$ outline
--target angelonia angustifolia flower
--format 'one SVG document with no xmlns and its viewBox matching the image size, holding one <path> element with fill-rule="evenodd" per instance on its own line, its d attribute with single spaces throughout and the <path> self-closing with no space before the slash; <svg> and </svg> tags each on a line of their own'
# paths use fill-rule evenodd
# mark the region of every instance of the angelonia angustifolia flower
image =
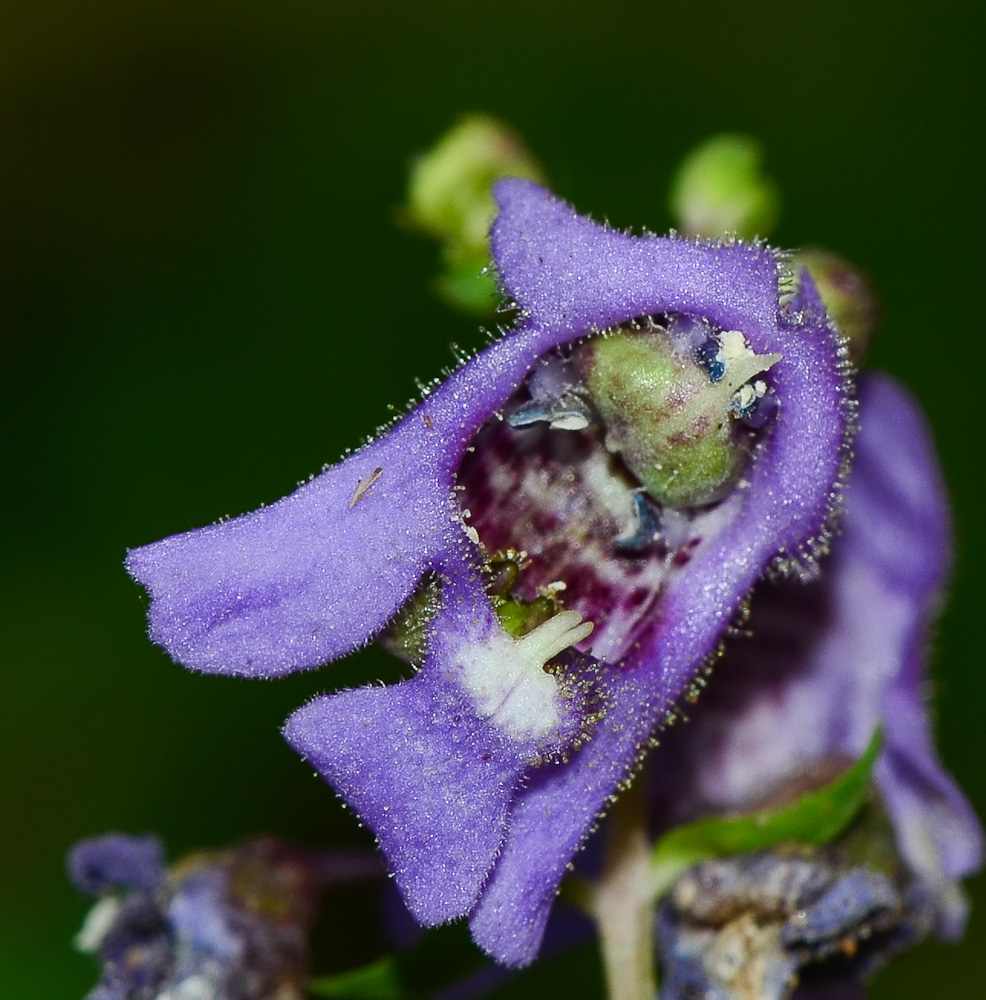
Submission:
<svg viewBox="0 0 986 1000">
<path fill-rule="evenodd" d="M 535 956 L 556 892 L 570 862 L 684 696 L 698 689 L 751 588 L 765 572 L 812 575 L 828 545 L 846 468 L 853 407 L 844 351 L 808 277 L 796 284 L 782 256 L 762 245 L 629 236 L 583 218 L 535 183 L 514 179 L 499 182 L 492 245 L 498 279 L 518 318 L 512 329 L 462 365 L 381 436 L 284 499 L 257 512 L 130 551 L 127 568 L 151 592 L 150 634 L 180 662 L 196 670 L 265 678 L 322 665 L 379 636 L 414 667 L 399 684 L 350 689 L 315 699 L 288 719 L 285 736 L 372 829 L 411 911 L 425 925 L 468 914 L 475 940 L 500 962 L 520 966 Z"/>
</svg>

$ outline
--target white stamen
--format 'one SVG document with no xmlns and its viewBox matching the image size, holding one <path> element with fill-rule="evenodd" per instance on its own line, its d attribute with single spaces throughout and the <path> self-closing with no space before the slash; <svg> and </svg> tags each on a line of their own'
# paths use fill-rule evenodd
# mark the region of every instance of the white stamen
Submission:
<svg viewBox="0 0 986 1000">
<path fill-rule="evenodd" d="M 544 670 L 545 665 L 562 651 L 586 638 L 593 630 L 593 622 L 583 621 L 579 612 L 570 610 L 558 614 L 524 636 L 515 639 L 502 631 L 489 637 L 484 643 L 466 647 L 460 657 L 461 681 L 479 715 L 489 719 L 509 736 L 515 739 L 541 738 L 555 731 L 561 722 L 562 700 L 558 679 Z"/>
<path fill-rule="evenodd" d="M 739 388 L 734 394 L 732 402 L 732 408 L 736 410 L 743 411 L 749 409 L 757 399 L 757 395 L 754 387 L 748 383 Z"/>
</svg>

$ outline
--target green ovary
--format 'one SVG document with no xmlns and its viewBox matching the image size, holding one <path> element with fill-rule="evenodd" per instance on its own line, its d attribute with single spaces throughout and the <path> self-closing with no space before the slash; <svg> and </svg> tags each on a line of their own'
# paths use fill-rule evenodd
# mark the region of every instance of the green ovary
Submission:
<svg viewBox="0 0 986 1000">
<path fill-rule="evenodd" d="M 724 432 L 714 431 L 689 443 L 673 446 L 669 445 L 655 458 L 653 453 L 646 450 L 634 449 L 623 453 L 626 463 L 648 492 L 658 501 L 672 507 L 684 507 L 697 506 L 714 502 L 734 483 L 742 468 L 747 453 L 744 447 L 731 439 L 727 417 Z"/>
<path fill-rule="evenodd" d="M 748 453 L 750 434 L 737 428 L 729 413 L 729 402 L 736 389 L 779 359 L 779 355 L 747 356 L 730 361 L 725 378 L 712 384 L 705 369 L 690 359 L 677 355 L 662 332 L 623 331 L 586 342 L 575 353 L 575 363 L 606 430 L 606 447 L 620 453 L 627 467 L 656 501 L 672 507 L 695 507 L 718 501 L 739 477 Z"/>
</svg>

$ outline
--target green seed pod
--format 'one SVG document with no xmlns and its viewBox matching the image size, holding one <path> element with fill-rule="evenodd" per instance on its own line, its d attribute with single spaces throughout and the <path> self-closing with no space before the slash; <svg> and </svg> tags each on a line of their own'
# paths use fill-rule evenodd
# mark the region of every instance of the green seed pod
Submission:
<svg viewBox="0 0 986 1000">
<path fill-rule="evenodd" d="M 576 348 L 573 359 L 594 406 L 606 428 L 606 448 L 620 454 L 630 471 L 658 503 L 678 508 L 706 505 L 720 499 L 738 478 L 748 453 L 750 434 L 731 417 L 730 405 L 737 390 L 759 373 L 768 369 L 782 357 L 777 354 L 755 356 L 735 330 L 721 335 L 725 363 L 722 376 L 712 383 L 706 369 L 691 359 L 678 355 L 661 331 L 621 331 L 615 334 L 593 338 Z"/>
</svg>

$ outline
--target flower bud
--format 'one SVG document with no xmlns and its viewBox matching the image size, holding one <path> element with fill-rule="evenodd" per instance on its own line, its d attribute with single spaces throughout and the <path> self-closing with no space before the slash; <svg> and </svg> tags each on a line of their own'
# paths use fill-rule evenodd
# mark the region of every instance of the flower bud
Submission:
<svg viewBox="0 0 986 1000">
<path fill-rule="evenodd" d="M 575 350 L 574 362 L 606 429 L 606 447 L 620 453 L 625 463 L 655 501 L 673 507 L 703 506 L 721 498 L 737 479 L 747 456 L 751 435 L 732 418 L 751 404 L 739 393 L 753 377 L 780 361 L 780 354 L 754 355 L 738 331 L 727 331 L 711 342 L 717 349 L 696 352 L 705 363 L 677 354 L 663 331 L 623 331 L 591 339 Z"/>
<path fill-rule="evenodd" d="M 805 268 L 813 279 L 827 311 L 849 342 L 848 346 L 852 361 L 859 365 L 881 318 L 881 303 L 869 278 L 864 272 L 837 254 L 823 248 L 809 247 L 798 251 L 791 260 L 796 270 Z"/>
<path fill-rule="evenodd" d="M 496 210 L 491 191 L 493 182 L 502 177 L 511 176 L 542 180 L 543 172 L 516 134 L 496 119 L 486 115 L 467 115 L 442 136 L 435 145 L 414 164 L 408 182 L 406 221 L 438 240 L 442 247 L 444 270 L 438 281 L 438 292 L 450 303 L 471 312 L 491 312 L 497 289 L 491 276 L 482 273 L 489 259 L 488 232 Z"/>
<path fill-rule="evenodd" d="M 691 235 L 713 238 L 729 232 L 746 239 L 767 235 L 776 222 L 779 212 L 779 195 L 775 183 L 761 172 L 762 153 L 759 144 L 750 137 L 732 134 L 720 134 L 705 141 L 690 153 L 680 165 L 672 182 L 670 197 L 670 208 L 679 228 Z"/>
</svg>

